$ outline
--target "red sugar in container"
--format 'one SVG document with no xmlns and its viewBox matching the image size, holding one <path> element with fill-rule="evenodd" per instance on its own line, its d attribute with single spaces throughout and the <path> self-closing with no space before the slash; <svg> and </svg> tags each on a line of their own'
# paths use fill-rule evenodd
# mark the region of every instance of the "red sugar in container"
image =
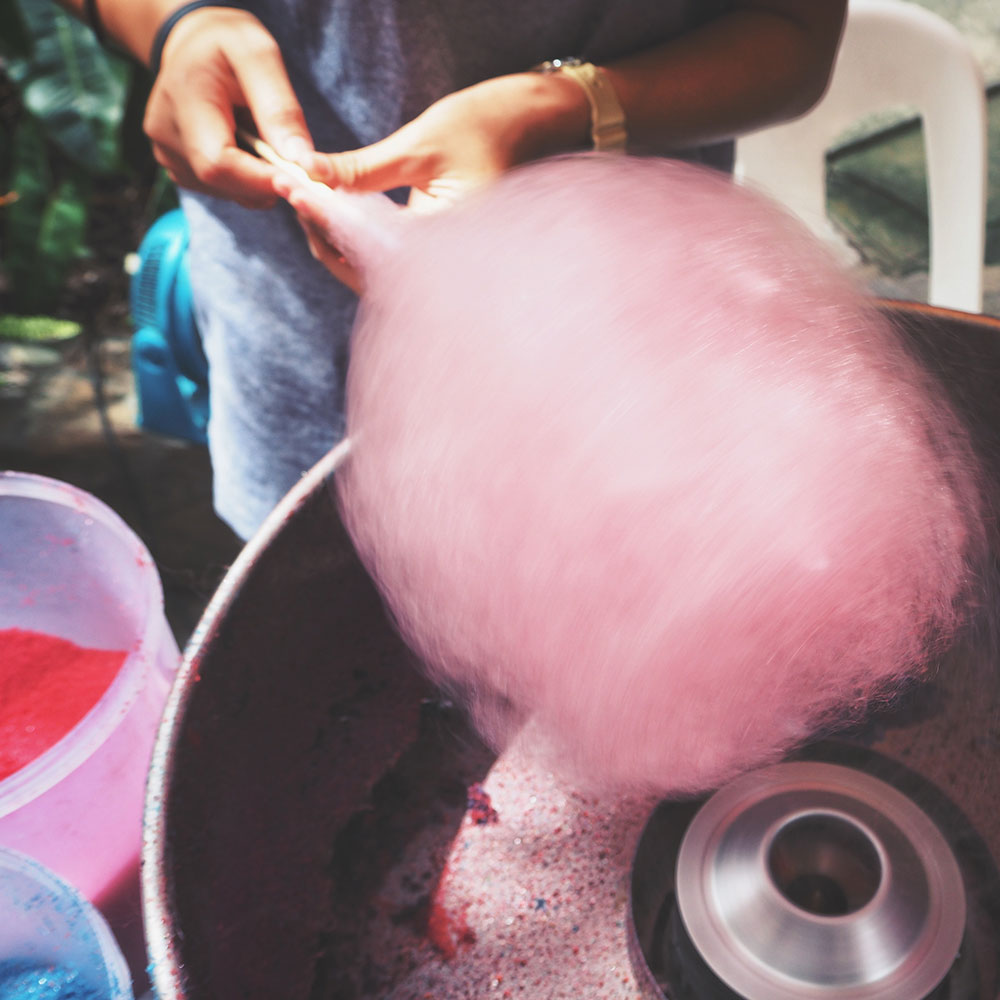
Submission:
<svg viewBox="0 0 1000 1000">
<path fill-rule="evenodd" d="M 39 707 L 38 723 L 51 726 L 44 746 L 22 747 L 6 763 L 20 765 L 0 780 L 0 845 L 30 854 L 81 891 L 109 916 L 113 928 L 122 897 L 137 897 L 145 779 L 156 730 L 170 684 L 179 663 L 179 653 L 163 612 L 162 590 L 154 564 L 144 545 L 116 514 L 90 494 L 61 482 L 29 474 L 0 472 L 0 675 L 23 708 L 33 699 L 10 675 L 18 657 L 34 650 L 38 666 L 54 671 L 41 692 L 47 702 Z M 85 683 L 72 692 L 58 682 L 60 652 L 78 657 Z M 41 634 L 33 648 L 25 631 Z M 106 651 L 89 658 L 83 650 Z"/>
<path fill-rule="evenodd" d="M 13 775 L 62 739 L 94 706 L 113 681 L 127 655 L 127 651 L 87 649 L 55 636 L 18 628 L 0 629 L 0 740 L 0 781 Z"/>
</svg>

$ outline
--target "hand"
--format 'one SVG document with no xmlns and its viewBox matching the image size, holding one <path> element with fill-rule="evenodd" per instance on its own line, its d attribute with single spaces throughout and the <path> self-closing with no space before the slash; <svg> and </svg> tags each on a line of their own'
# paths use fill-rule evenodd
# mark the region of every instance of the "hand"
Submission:
<svg viewBox="0 0 1000 1000">
<path fill-rule="evenodd" d="M 380 142 L 352 152 L 314 155 L 310 172 L 313 179 L 334 187 L 370 192 L 410 186 L 409 210 L 427 212 L 445 208 L 469 192 L 492 181 L 513 165 L 534 157 L 579 143 L 587 134 L 590 113 L 584 94 L 575 82 L 528 73 L 492 79 L 444 97 L 411 122 Z M 274 178 L 274 190 L 295 208 L 314 256 L 336 277 L 357 292 L 361 290 L 361 273 L 329 240 L 330 226 L 321 200 L 279 172 Z"/>
<path fill-rule="evenodd" d="M 311 175 L 329 185 L 367 191 L 385 191 L 399 187 L 410 187 L 409 208 L 423 213 L 447 206 L 469 192 L 492 181 L 514 165 L 545 154 L 582 145 L 588 135 L 589 110 L 583 90 L 571 80 L 534 73 L 520 73 L 491 79 L 445 96 L 390 136 L 365 148 L 349 152 L 315 155 Z"/>
<path fill-rule="evenodd" d="M 268 208 L 276 201 L 273 186 L 274 167 L 237 147 L 235 136 L 237 114 L 248 113 L 257 132 L 286 158 L 309 167 L 313 144 L 274 38 L 253 15 L 238 9 L 205 7 L 184 16 L 170 32 L 162 54 L 161 67 L 147 104 L 144 127 L 153 145 L 154 156 L 179 186 L 230 199 L 252 208 Z"/>
</svg>

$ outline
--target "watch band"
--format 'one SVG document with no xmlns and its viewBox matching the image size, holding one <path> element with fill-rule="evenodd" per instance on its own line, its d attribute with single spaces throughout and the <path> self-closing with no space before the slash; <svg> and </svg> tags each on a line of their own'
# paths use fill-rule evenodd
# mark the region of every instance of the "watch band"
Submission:
<svg viewBox="0 0 1000 1000">
<path fill-rule="evenodd" d="M 534 67 L 535 71 L 546 73 L 562 73 L 570 77 L 583 89 L 591 108 L 591 138 L 594 150 L 624 150 L 627 138 L 625 114 L 612 85 L 603 71 L 597 65 L 575 58 L 549 60 Z"/>
<path fill-rule="evenodd" d="M 151 78 L 155 79 L 159 72 L 164 47 L 168 36 L 178 21 L 188 14 L 203 7 L 243 8 L 243 0 L 190 0 L 177 8 L 162 22 L 157 30 L 152 43 L 149 61 L 149 70 Z"/>
</svg>

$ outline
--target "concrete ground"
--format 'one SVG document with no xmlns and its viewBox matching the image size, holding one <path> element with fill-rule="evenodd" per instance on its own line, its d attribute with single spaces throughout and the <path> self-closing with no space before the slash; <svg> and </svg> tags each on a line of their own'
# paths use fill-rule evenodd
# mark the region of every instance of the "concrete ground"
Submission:
<svg viewBox="0 0 1000 1000">
<path fill-rule="evenodd" d="M 82 338 L 59 345 L 24 345 L 0 342 L 0 467 L 40 473 L 76 484 L 105 501 L 128 521 L 152 550 L 164 584 L 168 616 L 180 644 L 184 644 L 223 572 L 239 551 L 240 543 L 212 513 L 209 463 L 204 447 L 146 432 L 137 428 L 135 391 L 129 363 L 129 328 L 123 321 L 119 334 L 90 345 Z M 924 171 L 919 126 L 904 123 L 841 148 L 830 162 L 829 184 L 831 217 L 848 233 L 860 253 L 859 273 L 879 295 L 920 300 L 926 293 L 927 246 Z M 955 23 L 969 39 L 990 83 L 1000 83 L 1000 5 L 993 0 L 920 0 Z M 987 250 L 987 313 L 1000 316 L 1000 94 L 993 90 L 990 121 L 990 193 Z M 98 396 L 106 400 L 103 420 Z"/>
<path fill-rule="evenodd" d="M 137 427 L 137 402 L 130 364 L 128 330 L 89 346 L 82 337 L 66 344 L 38 346 L 0 342 L 0 468 L 46 475 L 82 487 L 109 505 L 135 530 L 151 551 L 163 582 L 167 615 L 180 646 L 185 643 L 221 577 L 240 549 L 240 542 L 212 513 L 210 465 L 205 447 L 144 431 Z M 106 422 L 97 404 L 98 390 L 106 398 Z M 93 378 L 99 365 L 100 384 Z"/>
</svg>

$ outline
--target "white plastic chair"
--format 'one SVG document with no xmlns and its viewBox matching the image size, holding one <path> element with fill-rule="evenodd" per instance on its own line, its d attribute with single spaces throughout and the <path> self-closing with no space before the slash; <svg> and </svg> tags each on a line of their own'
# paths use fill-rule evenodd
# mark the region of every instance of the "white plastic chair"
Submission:
<svg viewBox="0 0 1000 1000">
<path fill-rule="evenodd" d="M 763 189 L 795 212 L 818 234 L 829 238 L 833 230 L 827 219 L 825 153 L 834 140 L 864 115 L 902 105 L 916 108 L 923 121 L 927 167 L 930 229 L 929 303 L 975 313 L 982 310 L 987 178 L 987 110 L 983 76 L 967 42 L 951 24 L 932 12 L 904 0 L 850 0 L 844 35 L 828 91 L 819 104 L 799 120 L 769 128 L 738 140 L 736 148 L 736 177 Z"/>
</svg>

